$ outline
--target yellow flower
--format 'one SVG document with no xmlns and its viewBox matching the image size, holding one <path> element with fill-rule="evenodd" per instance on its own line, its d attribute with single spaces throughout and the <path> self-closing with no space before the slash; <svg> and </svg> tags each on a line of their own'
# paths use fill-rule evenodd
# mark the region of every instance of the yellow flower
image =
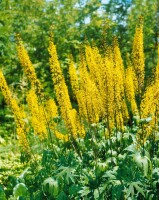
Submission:
<svg viewBox="0 0 159 200">
<path fill-rule="evenodd" d="M 142 99 L 141 101 L 140 108 L 140 112 L 141 118 L 146 118 L 151 117 L 151 120 L 145 124 L 143 126 L 144 131 L 144 135 L 143 135 L 143 131 L 140 135 L 140 138 L 142 135 L 142 138 L 143 142 L 145 142 L 149 136 L 153 136 L 155 140 L 154 134 L 155 132 L 158 128 L 159 107 L 159 70 L 159 59 L 158 60 L 157 66 L 156 68 L 155 77 L 153 81 L 151 83 L 146 89 Z M 159 53 L 158 56 L 159 57 Z"/>
<path fill-rule="evenodd" d="M 79 85 L 77 73 L 75 67 L 75 66 L 72 60 L 71 61 L 69 65 L 69 73 L 71 85 L 73 92 L 74 95 L 76 96 L 76 95 L 79 90 Z"/>
<path fill-rule="evenodd" d="M 86 61 L 87 62 L 90 73 L 90 77 L 92 81 L 96 84 L 96 86 L 98 89 L 100 93 L 100 96 L 104 91 L 103 92 L 102 77 L 102 63 L 101 54 L 100 56 L 99 51 L 97 47 L 93 47 L 92 49 L 92 47 L 87 45 L 85 49 Z"/>
<path fill-rule="evenodd" d="M 3 75 L 2 71 L 0 71 L 0 88 L 7 104 L 11 107 L 12 112 L 13 112 L 16 124 L 17 133 L 20 145 L 23 151 L 30 153 L 30 150 L 26 135 L 27 133 L 26 122 L 25 124 L 24 117 L 25 116 L 24 114 L 21 110 L 16 101 L 12 96 L 7 84 L 7 83 Z"/>
<path fill-rule="evenodd" d="M 87 119 L 88 119 L 87 111 L 86 102 L 85 95 L 85 91 L 83 90 L 79 90 L 77 94 L 76 95 L 77 100 L 78 104 L 78 107 L 80 118 Z"/>
<path fill-rule="evenodd" d="M 84 126 L 80 121 L 80 119 L 76 110 L 74 109 L 71 110 L 72 117 L 74 121 L 74 122 L 76 125 L 76 136 L 84 138 L 85 136 L 85 131 Z"/>
<path fill-rule="evenodd" d="M 115 37 L 114 42 L 114 49 L 113 53 L 114 57 L 114 92 L 115 102 L 116 112 L 122 113 L 123 120 L 126 121 L 128 120 L 128 111 L 126 103 L 125 94 L 124 81 L 125 78 L 124 67 L 120 51 L 117 40 Z"/>
<path fill-rule="evenodd" d="M 18 36 L 18 41 L 17 46 L 18 56 L 21 64 L 24 69 L 24 71 L 27 77 L 31 84 L 32 88 L 34 88 L 38 95 L 42 95 L 42 87 L 40 82 L 37 77 L 35 70 L 32 63 L 31 62 L 27 52 L 20 38 Z"/>
<path fill-rule="evenodd" d="M 122 59 L 120 50 L 117 38 L 115 36 L 113 43 L 114 41 L 114 50 L 113 48 L 114 54 L 114 64 L 116 68 L 118 67 L 121 74 L 121 77 L 120 78 L 123 83 L 124 79 L 124 76 L 125 78 L 124 73 L 124 69 L 123 60 Z"/>
<path fill-rule="evenodd" d="M 111 131 L 114 127 L 114 80 L 113 65 L 113 61 L 111 49 L 108 49 L 107 56 L 106 54 L 102 61 L 103 63 L 102 76 L 102 80 L 103 90 L 102 97 L 104 105 L 106 119 L 107 125 L 108 130 Z M 111 134 L 110 132 L 109 134 Z"/>
<path fill-rule="evenodd" d="M 35 134 L 37 134 L 40 138 L 42 140 L 47 138 L 47 128 L 46 124 L 47 124 L 46 120 L 47 120 L 44 111 L 45 113 L 43 105 L 39 105 L 38 100 L 38 98 L 35 92 L 33 91 L 35 90 L 30 90 L 27 95 L 27 101 L 29 109 L 31 113 L 31 120 L 33 128 L 34 128 Z"/>
<path fill-rule="evenodd" d="M 76 137 L 77 135 L 77 129 L 76 124 L 74 118 L 72 114 L 72 107 L 69 96 L 68 91 L 61 68 L 60 67 L 60 63 L 59 63 L 55 45 L 54 45 L 53 41 L 50 40 L 49 47 L 49 51 L 50 57 L 49 62 L 50 60 L 50 65 L 51 73 L 54 85 L 54 87 L 56 94 L 56 98 L 60 109 L 61 115 L 63 119 L 71 137 Z"/>
<path fill-rule="evenodd" d="M 138 114 L 138 110 L 135 98 L 135 90 L 133 80 L 133 70 L 131 66 L 127 66 L 129 67 L 125 70 L 125 87 L 126 95 L 127 99 L 131 106 L 131 110 L 134 115 L 137 115 Z"/>
<path fill-rule="evenodd" d="M 67 134 L 65 135 L 57 131 L 55 131 L 55 135 L 57 139 L 64 140 L 66 143 L 69 139 L 69 138 Z"/>
<path fill-rule="evenodd" d="M 140 112 L 141 118 L 146 118 L 150 116 L 150 115 L 154 115 L 155 112 L 156 104 L 157 99 L 155 97 L 158 92 L 158 89 L 154 87 L 154 85 L 150 86 L 146 89 L 146 90 L 140 105 Z"/>
<path fill-rule="evenodd" d="M 132 55 L 134 71 L 135 71 L 137 80 L 137 90 L 135 92 L 141 96 L 144 85 L 145 67 L 144 60 L 144 56 L 143 39 L 143 26 L 141 22 L 140 22 L 138 26 L 137 25 L 136 30 L 135 32 L 133 46 Z"/>
<path fill-rule="evenodd" d="M 80 113 L 81 117 L 86 111 L 86 115 L 82 117 L 84 117 L 89 122 L 93 123 L 97 123 L 98 122 L 100 117 L 102 117 L 103 113 L 103 104 L 102 99 L 98 90 L 95 84 L 91 79 L 89 74 L 86 68 L 86 63 L 84 59 L 84 58 L 81 59 L 80 70 L 80 89 L 79 94 L 77 94 L 77 99 L 79 108 L 79 111 L 82 111 L 82 113 Z M 84 96 L 84 99 L 81 99 L 82 96 Z M 80 99 L 78 99 L 79 98 L 80 96 Z M 83 108 L 83 111 L 82 110 Z"/>
<path fill-rule="evenodd" d="M 45 102 L 46 108 L 45 106 L 48 121 L 50 122 L 54 119 L 53 118 L 58 116 L 58 111 L 57 106 L 54 100 L 53 99 L 49 99 Z"/>
</svg>

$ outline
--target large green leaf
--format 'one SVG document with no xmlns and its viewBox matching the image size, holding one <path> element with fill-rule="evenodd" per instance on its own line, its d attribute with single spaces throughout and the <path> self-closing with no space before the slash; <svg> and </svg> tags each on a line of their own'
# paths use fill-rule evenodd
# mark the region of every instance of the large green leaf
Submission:
<svg viewBox="0 0 159 200">
<path fill-rule="evenodd" d="M 135 191 L 136 189 L 137 193 L 143 194 L 142 195 L 144 198 L 145 196 L 144 189 L 143 188 L 143 184 L 139 181 L 135 182 L 132 182 L 130 183 L 128 188 L 126 190 L 125 188 L 126 194 L 126 199 L 131 198 L 129 197 L 134 197 Z"/>
<path fill-rule="evenodd" d="M 25 184 L 24 183 L 20 183 L 16 185 L 13 190 L 13 194 L 16 198 L 23 197 L 27 197 L 28 193 L 28 190 Z"/>
<path fill-rule="evenodd" d="M 70 182 L 70 180 L 74 183 L 75 183 L 74 176 L 75 169 L 74 168 L 61 166 L 61 168 L 60 166 L 57 172 L 56 178 L 59 179 L 67 180 L 66 181 L 68 184 Z"/>
<path fill-rule="evenodd" d="M 90 188 L 86 186 L 82 187 L 82 188 L 79 192 L 80 196 L 82 197 L 86 197 L 90 192 Z"/>
<path fill-rule="evenodd" d="M 66 196 L 65 192 L 61 191 L 60 193 L 56 198 L 56 200 L 68 200 L 67 195 Z"/>
<path fill-rule="evenodd" d="M 50 177 L 46 179 L 45 179 L 42 185 L 43 189 L 44 192 L 49 193 L 52 197 L 56 197 L 57 196 L 59 192 L 59 188 L 58 183 L 56 180 L 51 177 Z"/>
<path fill-rule="evenodd" d="M 142 171 L 143 169 L 144 175 L 145 176 L 149 178 L 151 177 L 152 173 L 152 164 L 150 160 L 147 156 L 142 156 L 139 152 L 133 155 L 133 159 L 137 165 Z"/>
<path fill-rule="evenodd" d="M 137 148 L 136 144 L 131 144 L 131 145 L 124 149 L 125 150 L 130 152 L 135 153 L 137 152 Z"/>
</svg>

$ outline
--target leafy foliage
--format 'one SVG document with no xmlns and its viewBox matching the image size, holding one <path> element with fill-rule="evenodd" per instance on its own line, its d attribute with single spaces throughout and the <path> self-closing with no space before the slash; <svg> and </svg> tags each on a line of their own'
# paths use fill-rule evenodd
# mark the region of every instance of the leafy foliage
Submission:
<svg viewBox="0 0 159 200">
<path fill-rule="evenodd" d="M 27 141 L 31 144 L 29 152 L 22 151 L 20 156 L 17 152 L 17 141 L 18 137 L 15 133 L 15 123 L 12 116 L 0 92 L 0 119 L 3 124 L 0 131 L 0 199 L 5 200 L 27 199 L 38 200 L 56 200 L 103 199 L 116 199 L 114 200 L 131 199 L 139 200 L 141 199 L 154 200 L 158 199 L 159 193 L 159 131 L 157 115 L 158 109 L 156 105 L 155 114 L 145 117 L 141 117 L 141 115 L 133 115 L 129 107 L 129 120 L 124 119 L 122 128 L 117 126 L 117 121 L 114 122 L 115 126 L 110 134 L 109 119 L 109 112 L 94 123 L 81 118 L 82 125 L 85 127 L 86 133 L 85 137 L 74 138 L 70 133 L 74 128 L 67 129 L 64 121 L 61 116 L 52 116 L 47 125 L 48 138 L 42 141 L 35 135 L 35 131 L 31 125 L 30 120 L 31 116 L 23 119 L 28 132 L 27 137 Z M 45 0 L 33 1 L 27 1 L 10 0 L 6 1 L 0 1 L 0 36 L 0 61 L 7 81 L 11 87 L 17 94 L 18 103 L 29 113 L 26 101 L 26 94 L 30 86 L 27 82 L 17 60 L 15 41 L 15 34 L 19 32 L 27 44 L 24 45 L 29 52 L 38 76 L 41 81 L 47 97 L 56 97 L 55 91 L 52 91 L 52 84 L 49 76 L 49 55 L 47 50 L 49 39 L 48 35 L 53 31 L 61 66 L 64 77 L 69 88 L 69 93 L 71 97 L 71 101 L 70 105 L 75 108 L 70 111 L 79 111 L 80 110 L 77 104 L 77 97 L 72 93 L 67 68 L 70 63 L 70 59 L 67 54 L 72 54 L 76 62 L 79 62 L 79 51 L 83 51 L 83 43 L 91 43 L 95 51 L 97 46 L 103 47 L 100 49 L 102 59 L 107 53 L 111 58 L 111 52 L 115 45 L 115 38 L 113 44 L 105 53 L 105 49 L 112 41 L 113 34 L 119 35 L 121 52 L 126 58 L 125 54 L 131 50 L 130 46 L 136 23 L 136 17 L 139 10 L 141 14 L 145 13 L 145 32 L 148 37 L 145 37 L 146 49 L 146 65 L 144 89 L 151 85 L 147 79 L 147 75 L 155 75 L 152 69 L 156 64 L 156 51 L 153 51 L 157 46 L 158 35 L 157 37 L 158 25 L 156 24 L 157 12 L 157 1 L 143 1 L 143 6 L 140 6 L 139 1 L 122 1 L 110 0 L 107 4 L 97 0 L 87 1 L 67 0 L 43 1 Z M 42 95 L 38 99 L 40 103 L 38 108 L 40 113 L 40 106 L 45 105 L 47 99 Z M 56 134 L 61 134 L 68 137 L 65 141 L 57 139 Z M 137 94 L 135 97 L 138 101 L 138 108 L 140 109 L 140 102 L 144 96 L 140 97 Z M 80 62 L 85 65 L 86 71 L 90 72 L 89 64 L 82 63 L 80 57 Z M 151 134 L 147 136 L 144 135 L 147 130 L 147 128 L 151 130 Z M 85 93 L 82 97 L 82 103 L 86 96 L 92 96 Z M 70 120 L 69 115 L 69 109 L 65 118 Z M 46 112 L 42 110 L 44 118 L 47 118 Z M 91 93 L 98 90 L 92 87 Z M 114 111 L 114 118 L 117 119 L 117 113 Z M 54 73 L 58 81 L 59 74 Z M 63 93 L 60 88 L 60 99 Z M 121 78 L 117 72 L 117 79 Z M 79 70 L 75 63 L 78 75 Z M 149 27 L 152 22 L 153 28 Z M 69 120 L 68 126 L 72 125 Z M 58 108 L 59 113 L 61 114 L 60 108 Z M 124 63 L 129 62 L 124 59 Z M 76 118 L 75 125 L 78 121 Z M 156 82 L 154 78 L 152 82 Z"/>
</svg>

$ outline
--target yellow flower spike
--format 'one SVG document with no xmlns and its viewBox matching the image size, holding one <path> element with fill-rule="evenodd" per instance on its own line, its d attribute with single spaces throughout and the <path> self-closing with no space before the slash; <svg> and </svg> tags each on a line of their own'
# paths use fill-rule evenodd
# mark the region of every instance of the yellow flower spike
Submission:
<svg viewBox="0 0 159 200">
<path fill-rule="evenodd" d="M 70 109 L 72 108 L 70 100 L 68 93 L 68 90 L 63 76 L 62 71 L 60 67 L 60 63 L 59 63 L 57 54 L 56 49 L 56 47 L 52 41 L 50 41 L 49 46 L 49 51 L 50 57 L 49 62 L 50 60 L 50 65 L 51 73 L 53 81 L 55 88 L 56 93 L 56 97 L 58 101 L 59 105 L 64 103 L 65 104 L 66 104 L 68 109 Z"/>
<path fill-rule="evenodd" d="M 109 131 L 111 131 L 114 127 L 114 81 L 113 64 L 113 59 L 111 55 L 112 55 L 111 49 L 107 49 L 106 55 L 102 60 L 102 67 L 103 65 L 102 74 L 102 83 L 104 92 L 102 93 L 102 97 L 104 105 L 105 115 L 108 126 Z M 109 58 L 108 56 L 109 54 Z"/>
<path fill-rule="evenodd" d="M 69 132 L 70 132 L 71 137 L 76 137 L 77 133 L 76 132 L 76 125 L 71 112 L 72 108 L 72 107 L 69 96 L 68 91 L 61 68 L 60 69 L 60 64 L 58 60 L 57 52 L 56 51 L 56 47 L 51 39 L 50 38 L 49 47 L 49 51 L 50 57 L 49 62 L 50 60 L 50 65 L 51 73 L 54 85 L 54 87 L 56 94 L 57 101 L 60 108 L 61 115 Z"/>
<path fill-rule="evenodd" d="M 125 78 L 124 73 L 124 68 L 123 61 L 121 55 L 121 53 L 119 47 L 118 41 L 116 37 L 114 37 L 114 42 L 113 40 L 114 44 L 114 63 L 115 67 L 119 67 L 121 74 L 122 83 L 124 80 L 124 76 Z"/>
<path fill-rule="evenodd" d="M 114 38 L 114 47 L 113 51 L 114 61 L 114 74 L 115 72 L 114 79 L 114 87 L 117 92 L 118 93 L 119 91 L 119 94 L 116 94 L 116 93 L 113 95 L 117 96 L 116 101 L 117 102 L 120 104 L 118 108 L 120 113 L 120 109 L 123 116 L 124 121 L 128 120 L 128 111 L 125 99 L 125 92 L 124 85 L 125 75 L 123 62 L 120 51 L 118 43 L 117 38 Z"/>
<path fill-rule="evenodd" d="M 141 104 L 142 113 L 144 113 L 144 115 L 153 114 L 156 116 L 154 117 L 159 117 L 159 43 L 158 45 L 158 60 L 157 65 L 155 70 L 155 74 L 154 78 L 149 86 L 147 87 L 142 101 Z M 151 105 L 152 103 L 152 107 Z"/>
<path fill-rule="evenodd" d="M 86 46 L 85 50 L 86 58 L 86 62 L 87 62 L 90 73 L 90 76 L 92 80 L 96 85 L 96 86 L 98 89 L 101 95 L 104 91 L 101 89 L 103 89 L 102 84 L 102 80 L 101 76 L 102 70 L 101 70 L 102 68 L 101 57 L 97 48 L 97 47 Z"/>
<path fill-rule="evenodd" d="M 55 99 L 49 99 L 45 102 L 46 108 L 45 106 L 46 110 L 47 118 L 49 122 L 52 121 L 53 118 L 58 116 L 58 111 L 57 106 L 54 100 Z"/>
<path fill-rule="evenodd" d="M 134 115 L 137 115 L 138 114 L 138 110 L 135 98 L 135 90 L 133 80 L 133 70 L 131 66 L 127 66 L 129 67 L 125 70 L 125 90 L 127 99 L 131 106 L 131 110 Z"/>
<path fill-rule="evenodd" d="M 24 120 L 24 112 L 22 112 L 15 99 L 13 98 L 12 97 L 11 93 L 9 89 L 6 81 L 3 75 L 2 71 L 0 71 L 0 88 L 1 90 L 3 95 L 6 102 L 11 108 L 12 111 L 14 115 L 14 117 L 16 124 L 16 129 L 20 146 L 23 151 L 30 153 L 30 148 L 26 137 L 27 131 L 26 124 Z"/>
<path fill-rule="evenodd" d="M 85 134 L 84 125 L 82 125 L 82 122 L 81 124 L 80 119 L 76 110 L 74 109 L 71 110 L 71 111 L 74 122 L 76 125 L 76 132 L 77 136 L 84 138 L 86 133 Z"/>
<path fill-rule="evenodd" d="M 80 118 L 84 119 L 88 119 L 87 110 L 86 104 L 85 93 L 84 91 L 80 89 L 77 94 L 76 96 L 78 104 L 78 107 Z"/>
<path fill-rule="evenodd" d="M 145 68 L 144 60 L 144 55 L 143 38 L 143 28 L 142 19 L 139 19 L 139 24 L 136 28 L 133 44 L 132 57 L 134 70 L 136 74 L 137 82 L 137 90 L 135 92 L 141 96 L 143 90 L 144 84 Z"/>
<path fill-rule="evenodd" d="M 115 116 L 116 126 L 119 130 L 119 128 L 122 128 L 123 124 L 123 111 L 122 113 L 123 105 L 123 95 L 122 91 L 123 92 L 121 83 L 122 77 L 120 76 L 122 76 L 119 68 L 114 68 L 114 112 Z"/>
<path fill-rule="evenodd" d="M 154 85 L 150 86 L 146 89 L 146 90 L 143 98 L 140 105 L 140 112 L 141 118 L 146 118 L 155 113 L 156 105 L 157 98 L 154 97 L 157 96 L 158 92 L 158 88 L 154 87 Z"/>
<path fill-rule="evenodd" d="M 27 95 L 27 101 L 29 109 L 31 113 L 31 119 L 32 125 L 34 129 L 35 134 L 36 134 L 41 138 L 39 139 L 43 140 L 47 138 L 47 131 L 46 124 L 47 124 L 46 120 L 47 120 L 45 115 L 43 105 L 39 105 L 38 100 L 38 98 L 34 90 L 30 90 Z"/>
<path fill-rule="evenodd" d="M 64 140 L 66 143 L 69 139 L 69 138 L 67 134 L 65 135 L 57 131 L 55 131 L 55 135 L 57 139 Z"/>
<path fill-rule="evenodd" d="M 3 74 L 1 70 L 0 71 L 0 84 L 1 90 L 7 104 L 10 105 L 12 100 L 12 96 L 7 84 L 7 83 Z"/>
<path fill-rule="evenodd" d="M 76 97 L 78 90 L 79 92 L 79 84 L 78 80 L 77 71 L 76 70 L 73 62 L 71 58 L 71 60 L 69 66 L 69 73 L 71 85 L 73 92 L 73 93 Z"/>
<path fill-rule="evenodd" d="M 151 117 L 150 121 L 143 125 L 144 127 L 144 136 L 141 135 L 144 140 L 143 142 L 145 142 L 150 135 L 156 130 L 156 124 L 158 127 L 158 122 L 156 120 L 158 117 L 158 112 L 159 100 L 158 102 L 159 96 L 159 89 L 157 81 L 155 82 L 154 82 L 149 86 L 147 88 L 145 92 L 142 100 L 140 106 L 140 112 L 141 118 L 146 118 L 144 119 Z"/>
<path fill-rule="evenodd" d="M 86 117 L 85 115 L 84 118 L 91 123 L 96 123 L 98 122 L 100 117 L 102 116 L 104 111 L 103 110 L 103 106 L 102 99 L 97 88 L 95 84 L 91 79 L 86 67 L 86 63 L 83 57 L 82 59 L 81 59 L 80 70 L 80 88 L 81 92 L 79 93 L 83 93 L 83 94 L 85 98 L 84 102 L 85 104 L 85 109 L 83 109 L 87 111 Z M 82 107 L 80 104 L 81 101 L 80 101 L 77 99 L 79 107 L 83 108 Z"/>
<path fill-rule="evenodd" d="M 40 82 L 37 77 L 35 70 L 27 52 L 26 49 L 25 49 L 21 39 L 18 35 L 17 37 L 17 46 L 18 56 L 21 64 L 24 69 L 24 71 L 28 79 L 31 84 L 32 87 L 34 88 L 38 95 L 42 95 L 42 91 L 43 89 Z"/>
</svg>

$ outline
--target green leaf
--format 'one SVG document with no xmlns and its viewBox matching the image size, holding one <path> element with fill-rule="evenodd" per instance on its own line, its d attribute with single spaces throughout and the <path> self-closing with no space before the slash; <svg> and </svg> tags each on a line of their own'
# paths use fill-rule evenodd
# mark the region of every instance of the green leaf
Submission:
<svg viewBox="0 0 159 200">
<path fill-rule="evenodd" d="M 5 193 L 4 192 L 4 191 L 0 185 L 0 200 L 7 200 L 6 197 Z"/>
<path fill-rule="evenodd" d="M 139 186 L 143 186 L 143 184 L 139 181 L 135 182 L 131 182 L 128 189 L 124 188 L 126 189 L 124 190 L 126 193 L 126 199 L 130 199 L 129 198 L 131 199 L 131 197 L 134 197 L 135 191 L 134 189 L 136 189 L 137 193 L 141 193 L 143 196 L 144 198 L 145 196 L 145 194 L 143 188 Z"/>
<path fill-rule="evenodd" d="M 61 166 L 62 167 L 59 167 L 58 171 L 61 171 L 56 175 L 57 179 L 61 179 L 61 177 L 64 181 L 66 178 L 66 180 L 68 184 L 70 180 L 74 183 L 75 183 L 74 176 L 75 169 L 74 168 Z"/>
<path fill-rule="evenodd" d="M 69 193 L 71 197 L 72 195 L 75 196 L 76 195 L 77 197 L 77 194 L 81 187 L 78 185 L 71 185 L 73 186 L 69 187 Z"/>
<path fill-rule="evenodd" d="M 127 141 L 128 140 L 131 138 L 135 143 L 135 141 L 136 139 L 134 135 L 128 132 L 129 133 L 124 133 L 123 135 L 123 139 Z"/>
<path fill-rule="evenodd" d="M 123 187 L 121 184 L 122 183 L 118 184 L 113 184 L 112 191 L 111 190 L 112 195 L 112 199 L 122 199 Z"/>
<path fill-rule="evenodd" d="M 101 172 L 105 172 L 108 168 L 109 167 L 108 164 L 109 163 L 103 162 L 98 161 L 96 165 L 96 170 L 95 170 L 97 174 L 100 174 Z"/>
<path fill-rule="evenodd" d="M 56 197 L 57 196 L 59 192 L 59 188 L 58 183 L 56 180 L 51 177 L 50 177 L 46 179 L 45 179 L 42 185 L 43 189 L 44 192 L 48 192 L 52 197 Z"/>
<path fill-rule="evenodd" d="M 104 177 L 106 177 L 112 180 L 114 179 L 115 181 L 117 173 L 118 172 L 109 170 L 108 171 L 107 170 L 103 176 Z"/>
<path fill-rule="evenodd" d="M 28 191 L 28 190 L 25 184 L 24 183 L 20 183 L 16 185 L 13 190 L 13 194 L 16 198 L 21 197 L 27 197 Z"/>
<path fill-rule="evenodd" d="M 152 117 L 147 117 L 149 118 L 145 118 L 139 119 L 139 123 L 146 124 L 144 123 L 149 123 L 152 119 Z"/>
<path fill-rule="evenodd" d="M 128 191 L 126 195 L 126 197 L 127 199 L 130 195 L 131 193 L 131 196 L 134 196 L 134 188 L 132 184 L 130 184 Z"/>
<path fill-rule="evenodd" d="M 159 139 L 159 133 L 158 131 L 155 135 L 155 140 L 158 141 Z"/>
<path fill-rule="evenodd" d="M 144 176 L 148 177 L 149 178 L 151 177 L 152 173 L 152 164 L 150 160 L 147 156 L 143 156 L 139 153 L 137 153 L 133 155 L 133 158 L 138 167 L 142 170 L 143 170 L 144 174 Z"/>
<path fill-rule="evenodd" d="M 134 182 L 133 185 L 136 189 L 137 191 L 143 195 L 144 198 L 145 196 L 144 191 L 139 185 L 143 186 L 142 185 L 142 183 L 138 181 L 136 182 Z"/>
<path fill-rule="evenodd" d="M 135 144 L 131 144 L 131 145 L 124 149 L 124 150 L 129 151 L 135 153 L 137 152 L 137 148 Z"/>
<path fill-rule="evenodd" d="M 99 193 L 98 189 L 95 189 L 94 192 L 94 197 L 95 199 L 99 199 Z"/>
<path fill-rule="evenodd" d="M 86 197 L 90 192 L 90 188 L 86 186 L 82 187 L 82 188 L 79 192 L 80 196 L 82 197 Z"/>
<path fill-rule="evenodd" d="M 42 185 L 43 187 L 44 192 L 48 192 L 52 197 L 56 197 L 58 195 L 59 191 L 59 189 L 58 182 L 54 179 L 50 177 L 46 179 L 45 179 Z"/>
<path fill-rule="evenodd" d="M 65 192 L 61 191 L 63 192 L 59 192 L 61 193 L 55 198 L 58 200 L 68 200 L 67 195 L 66 196 Z"/>
</svg>

